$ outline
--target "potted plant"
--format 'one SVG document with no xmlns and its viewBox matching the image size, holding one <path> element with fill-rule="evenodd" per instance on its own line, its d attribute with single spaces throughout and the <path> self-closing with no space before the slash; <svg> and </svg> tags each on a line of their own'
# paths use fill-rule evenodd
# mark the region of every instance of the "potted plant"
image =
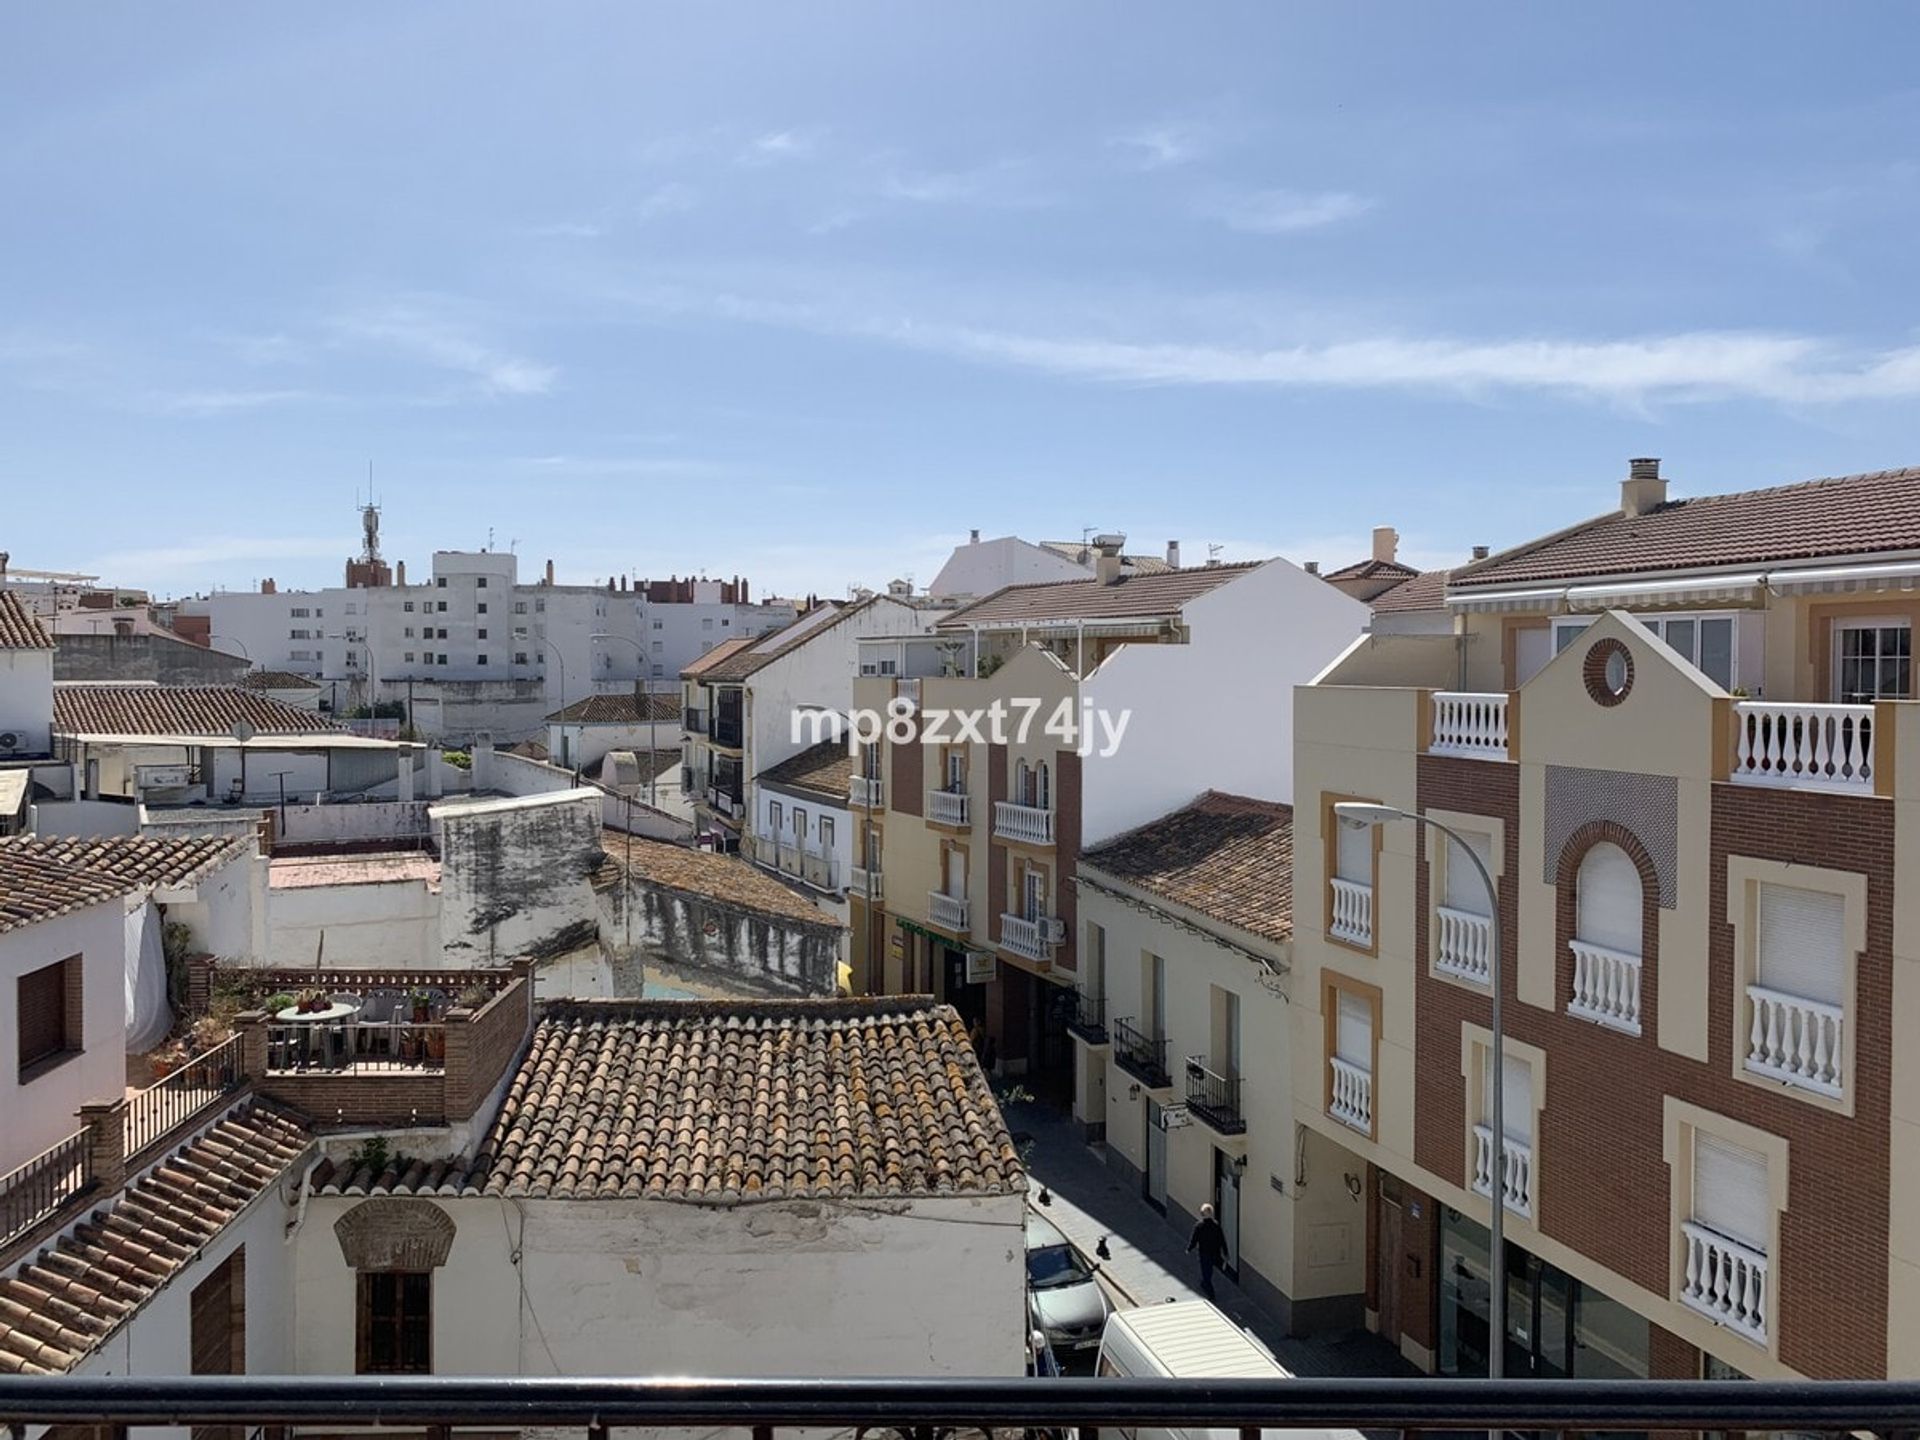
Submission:
<svg viewBox="0 0 1920 1440">
<path fill-rule="evenodd" d="M 296 998 L 293 994 L 286 992 L 280 992 L 268 997 L 264 1003 L 264 1008 L 270 1016 L 277 1016 L 280 1012 L 292 1008 L 296 1002 Z"/>
<path fill-rule="evenodd" d="M 400 1039 L 400 1051 L 402 1062 L 415 1063 L 421 1058 L 421 1033 L 413 1030 L 403 1030 Z"/>
<path fill-rule="evenodd" d="M 435 1026 L 425 1031 L 425 1043 L 426 1057 L 431 1061 L 444 1062 L 446 1049 L 446 1035 L 444 1026 Z"/>
<path fill-rule="evenodd" d="M 424 1024 L 430 1020 L 430 997 L 425 990 L 417 989 L 411 992 L 409 1000 L 412 1010 L 412 1018 L 415 1023 Z"/>
<path fill-rule="evenodd" d="M 186 1046 L 178 1038 L 170 1038 L 149 1054 L 148 1059 L 151 1076 L 156 1082 L 164 1079 L 180 1068 L 187 1058 Z"/>
</svg>

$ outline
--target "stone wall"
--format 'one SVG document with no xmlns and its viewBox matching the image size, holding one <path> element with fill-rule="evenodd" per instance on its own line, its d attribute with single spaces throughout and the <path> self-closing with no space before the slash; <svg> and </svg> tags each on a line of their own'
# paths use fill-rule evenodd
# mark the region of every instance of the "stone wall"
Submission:
<svg viewBox="0 0 1920 1440">
<path fill-rule="evenodd" d="M 600 929 L 604 949 L 616 958 L 642 950 L 744 995 L 831 996 L 837 992 L 841 932 L 836 925 L 813 926 L 749 911 L 718 900 L 666 889 L 635 875 L 630 886 L 618 882 L 598 892 Z"/>
</svg>

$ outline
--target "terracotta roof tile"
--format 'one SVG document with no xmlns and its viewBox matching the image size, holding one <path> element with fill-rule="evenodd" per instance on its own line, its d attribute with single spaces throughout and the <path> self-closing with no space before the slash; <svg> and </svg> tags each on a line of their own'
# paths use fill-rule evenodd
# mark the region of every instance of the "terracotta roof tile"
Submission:
<svg viewBox="0 0 1920 1440">
<path fill-rule="evenodd" d="M 747 645 L 734 650 L 716 663 L 704 665 L 698 677 L 708 682 L 737 682 L 745 679 L 779 658 L 890 597 L 874 595 L 850 604 L 834 601 L 822 602 L 836 611 L 831 617 L 823 620 L 810 610 L 781 628 L 753 638 Z M 695 664 L 700 665 L 713 658 L 711 654 Z"/>
<path fill-rule="evenodd" d="M 618 884 L 623 860 L 630 865 L 635 877 L 655 887 L 757 913 L 780 924 L 844 929 L 844 924 L 744 860 L 715 852 L 622 835 L 609 830 L 602 838 L 607 857 L 593 877 L 596 888 L 606 889 Z"/>
<path fill-rule="evenodd" d="M 311 1136 L 293 1119 L 262 1107 L 237 1108 L 179 1148 L 119 1195 L 106 1197 L 90 1218 L 0 1279 L 0 1373 L 63 1373 L 96 1349 L 295 1162 L 311 1143 Z"/>
<path fill-rule="evenodd" d="M 49 650 L 54 648 L 54 642 L 38 618 L 11 589 L 0 589 L 0 650 Z"/>
<path fill-rule="evenodd" d="M 845 803 L 849 795 L 853 766 L 847 743 L 824 741 L 758 773 L 756 782 L 809 791 Z"/>
<path fill-rule="evenodd" d="M 565 722 L 592 724 L 645 724 L 650 719 L 655 722 L 671 722 L 677 726 L 682 718 L 680 697 L 676 694 L 650 694 L 644 711 L 631 691 L 613 694 L 594 694 L 545 716 L 548 723 Z"/>
<path fill-rule="evenodd" d="M 56 917 L 119 897 L 136 888 L 135 882 L 64 863 L 48 857 L 35 845 L 12 842 L 0 846 L 0 932 Z"/>
<path fill-rule="evenodd" d="M 1129 575 L 1107 585 L 1094 578 L 1006 587 L 971 605 L 950 613 L 938 622 L 938 629 L 964 629 L 975 624 L 1015 626 L 1028 621 L 1174 616 L 1188 603 L 1253 570 L 1265 561 L 1191 568 L 1157 574 Z"/>
<path fill-rule="evenodd" d="M 246 688 L 256 690 L 318 690 L 320 686 L 317 680 L 292 672 L 277 670 L 257 670 L 248 672 L 240 677 L 238 683 Z"/>
<path fill-rule="evenodd" d="M 1809 481 L 1782 487 L 1672 501 L 1634 518 L 1615 512 L 1454 571 L 1449 585 L 1454 589 L 1643 572 L 1781 563 L 1822 558 L 1920 550 L 1920 468 L 1906 468 Z"/>
<path fill-rule="evenodd" d="M 1413 577 L 1419 573 L 1415 568 L 1395 561 L 1386 561 L 1371 558 L 1348 565 L 1323 576 L 1327 581 L 1342 580 L 1366 580 L 1398 577 L 1405 579 Z"/>
<path fill-rule="evenodd" d="M 259 734 L 319 734 L 337 730 L 314 711 L 299 708 L 238 685 L 178 686 L 130 684 L 62 684 L 54 686 L 54 731 L 61 734 L 171 734 L 225 736 L 242 720 Z"/>
<path fill-rule="evenodd" d="M 0 840 L 0 864 L 8 857 L 36 858 L 112 880 L 125 881 L 135 885 L 172 887 L 191 884 L 212 867 L 249 850 L 249 841 L 236 837 L 206 836 L 157 837 L 147 836 L 117 836 L 52 838 L 27 836 Z"/>
<path fill-rule="evenodd" d="M 681 673 L 683 679 L 707 679 L 710 672 L 745 648 L 753 644 L 759 636 L 740 636 L 720 643 L 684 668 Z"/>
<path fill-rule="evenodd" d="M 1241 931 L 1280 943 L 1291 939 L 1293 879 L 1292 806 L 1210 791 L 1188 805 L 1083 853 L 1081 870 L 1095 869 Z"/>
<path fill-rule="evenodd" d="M 1451 570 L 1442 569 L 1422 572 L 1374 598 L 1370 603 L 1374 612 L 1406 612 L 1445 609 L 1445 594 Z"/>
</svg>

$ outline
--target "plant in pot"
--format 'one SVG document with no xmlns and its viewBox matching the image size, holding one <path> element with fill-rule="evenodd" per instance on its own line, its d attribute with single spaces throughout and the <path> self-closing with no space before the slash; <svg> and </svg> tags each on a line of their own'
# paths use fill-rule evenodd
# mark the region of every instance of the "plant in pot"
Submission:
<svg viewBox="0 0 1920 1440">
<path fill-rule="evenodd" d="M 416 1063 L 421 1058 L 422 1038 L 420 1031 L 404 1030 L 400 1038 L 400 1053 L 402 1061 L 408 1063 Z"/>
<path fill-rule="evenodd" d="M 155 1081 L 163 1080 L 180 1068 L 188 1058 L 185 1042 L 177 1038 L 170 1038 L 160 1046 L 149 1053 L 148 1058 L 150 1073 Z"/>
<path fill-rule="evenodd" d="M 330 1009 L 333 1002 L 325 992 L 313 990 L 302 994 L 296 1004 L 297 1012 L 303 1015 L 321 1014 Z"/>
<path fill-rule="evenodd" d="M 430 998 L 426 990 L 414 990 L 409 997 L 412 1013 L 412 1018 L 415 1023 L 424 1024 L 430 1020 Z"/>
<path fill-rule="evenodd" d="M 424 1033 L 426 1059 L 436 1062 L 444 1062 L 446 1050 L 446 1035 L 444 1026 L 433 1026 Z"/>
<path fill-rule="evenodd" d="M 296 1002 L 296 997 L 290 992 L 280 992 L 269 997 L 264 1003 L 264 1008 L 270 1016 L 278 1016 L 281 1012 L 293 1008 Z"/>
</svg>

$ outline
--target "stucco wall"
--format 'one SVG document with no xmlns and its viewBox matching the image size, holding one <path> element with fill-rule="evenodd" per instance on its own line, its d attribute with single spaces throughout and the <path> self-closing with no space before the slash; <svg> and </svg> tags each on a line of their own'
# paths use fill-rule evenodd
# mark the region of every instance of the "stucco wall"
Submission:
<svg viewBox="0 0 1920 1440">
<path fill-rule="evenodd" d="M 338 884 L 269 890 L 265 965 L 280 967 L 312 967 L 317 961 L 331 968 L 423 969 L 441 968 L 441 899 L 421 878 L 355 885 Z"/>
<path fill-rule="evenodd" d="M 842 933 L 822 926 L 787 925 L 710 900 L 656 887 L 635 876 L 630 889 L 625 883 L 610 885 L 595 893 L 601 946 L 615 959 L 652 954 L 736 994 L 832 996 L 837 989 L 837 966 L 843 947 Z"/>
<path fill-rule="evenodd" d="M 264 907 L 266 894 L 266 862 L 247 851 L 228 860 L 200 878 L 189 892 L 160 891 L 156 897 L 164 903 L 167 921 L 187 925 L 196 952 L 239 963 L 257 963 L 260 951 L 256 938 L 262 928 L 256 924 L 256 907 Z M 192 898 L 169 898 L 175 893 Z"/>
<path fill-rule="evenodd" d="M 52 668 L 53 651 L 0 650 L 0 732 L 12 732 L 20 738 L 16 751 L 21 754 L 48 754 L 51 748 L 50 739 L 53 708 Z"/>
<path fill-rule="evenodd" d="M 447 966 L 499 965 L 519 956 L 544 956 L 595 943 L 598 916 L 588 878 L 601 859 L 601 792 L 585 789 L 520 799 L 438 807 L 431 812 L 442 854 L 441 942 Z"/>
</svg>

